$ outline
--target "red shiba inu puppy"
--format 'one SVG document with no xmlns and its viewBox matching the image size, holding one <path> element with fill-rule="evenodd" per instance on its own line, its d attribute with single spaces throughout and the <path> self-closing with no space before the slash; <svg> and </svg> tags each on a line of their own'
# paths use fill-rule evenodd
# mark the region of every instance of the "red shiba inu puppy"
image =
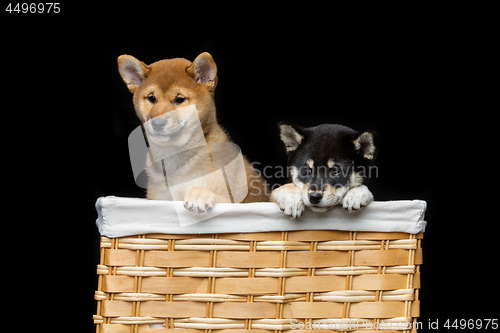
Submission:
<svg viewBox="0 0 500 333">
<path fill-rule="evenodd" d="M 232 184 L 227 183 L 228 173 L 216 175 L 217 161 L 224 160 L 224 156 L 227 152 L 223 149 L 215 149 L 217 143 L 229 143 L 230 139 L 224 130 L 217 122 L 214 98 L 214 92 L 218 81 L 216 64 L 209 53 L 203 52 L 193 62 L 180 58 L 162 60 L 148 65 L 129 55 L 123 55 L 118 58 L 119 71 L 128 88 L 133 94 L 133 101 L 136 113 L 142 122 L 151 152 L 146 163 L 146 172 L 148 176 L 147 198 L 154 200 L 183 200 L 186 209 L 196 214 L 209 212 L 217 202 L 241 202 L 245 203 L 268 201 L 268 192 L 266 183 L 257 171 L 253 169 L 246 158 L 242 157 L 239 167 L 232 167 L 245 172 L 237 171 Z M 207 175 L 206 165 L 212 170 L 212 174 Z M 229 197 L 220 194 L 229 192 Z M 236 200 L 237 194 L 241 198 Z"/>
</svg>

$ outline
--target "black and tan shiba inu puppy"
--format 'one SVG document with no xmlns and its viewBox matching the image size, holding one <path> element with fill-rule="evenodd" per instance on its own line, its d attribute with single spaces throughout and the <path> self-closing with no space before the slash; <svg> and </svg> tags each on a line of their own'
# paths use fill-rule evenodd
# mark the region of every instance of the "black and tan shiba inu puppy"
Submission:
<svg viewBox="0 0 500 333">
<path fill-rule="evenodd" d="M 194 213 L 204 213 L 210 211 L 217 202 L 231 202 L 228 197 L 220 196 L 221 192 L 231 193 L 235 197 L 235 189 L 247 189 L 247 184 L 251 182 L 253 191 L 245 192 L 241 199 L 242 203 L 268 201 L 267 185 L 257 171 L 253 169 L 247 159 L 243 157 L 238 168 L 245 171 L 237 174 L 238 184 L 230 188 L 220 173 L 220 177 L 206 176 L 203 164 L 214 171 L 215 159 L 224 160 L 224 150 L 214 152 L 215 143 L 228 143 L 231 139 L 217 122 L 214 98 L 214 93 L 217 82 L 217 67 L 211 55 L 205 52 L 200 54 L 193 62 L 180 58 L 162 60 L 148 65 L 129 55 L 123 55 L 118 58 L 119 71 L 128 88 L 133 94 L 133 102 L 137 115 L 143 123 L 144 131 L 148 139 L 150 151 L 146 165 L 146 172 L 148 176 L 148 185 L 147 198 L 154 200 L 183 200 L 185 208 Z M 202 179 L 198 184 L 191 180 Z"/>
<path fill-rule="evenodd" d="M 280 137 L 285 145 L 288 156 L 288 162 L 292 183 L 281 186 L 272 192 L 271 200 L 277 203 L 283 212 L 293 218 L 301 216 L 306 206 L 317 212 L 323 212 L 337 205 L 341 205 L 349 211 L 358 210 L 367 205 L 374 199 L 365 183 L 373 171 L 372 163 L 376 154 L 376 135 L 373 131 L 359 132 L 341 125 L 325 124 L 310 128 L 304 128 L 288 123 L 279 123 Z"/>
</svg>

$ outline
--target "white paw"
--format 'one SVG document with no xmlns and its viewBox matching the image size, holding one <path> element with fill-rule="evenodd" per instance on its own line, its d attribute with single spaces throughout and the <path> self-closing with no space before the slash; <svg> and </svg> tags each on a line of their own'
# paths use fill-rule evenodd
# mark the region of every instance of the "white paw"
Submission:
<svg viewBox="0 0 500 333">
<path fill-rule="evenodd" d="M 345 195 L 342 201 L 342 205 L 344 209 L 348 210 L 350 212 L 354 210 L 358 210 L 369 204 L 374 199 L 372 194 L 369 190 L 366 185 L 361 185 L 350 189 Z"/>
<path fill-rule="evenodd" d="M 292 218 L 296 218 L 302 215 L 305 208 L 300 189 L 293 184 L 286 184 L 273 191 L 271 195 L 271 200 L 277 203 L 280 208 L 284 213 Z"/>
<path fill-rule="evenodd" d="M 206 189 L 202 188 L 191 188 L 187 193 L 184 199 L 183 206 L 189 211 L 195 214 L 201 214 L 209 212 L 212 210 L 216 203 L 216 195 L 212 192 Z"/>
</svg>

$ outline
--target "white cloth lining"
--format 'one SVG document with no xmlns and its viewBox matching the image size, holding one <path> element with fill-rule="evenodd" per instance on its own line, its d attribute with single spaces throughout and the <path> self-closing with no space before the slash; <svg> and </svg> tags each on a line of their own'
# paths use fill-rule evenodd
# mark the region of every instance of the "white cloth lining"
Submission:
<svg viewBox="0 0 500 333">
<path fill-rule="evenodd" d="M 243 233 L 273 231 L 318 230 L 370 231 L 379 232 L 404 232 L 414 234 L 425 231 L 427 222 L 423 220 L 426 208 L 426 202 L 422 200 L 373 202 L 360 211 L 350 213 L 340 207 L 336 207 L 324 213 L 316 213 L 306 209 L 302 217 L 295 219 L 291 219 L 283 213 L 275 203 L 226 204 L 220 203 L 209 213 L 210 218 L 200 222 L 196 221 L 196 216 L 184 209 L 181 201 L 158 201 L 136 198 L 124 198 L 110 196 L 99 198 L 96 203 L 97 217 L 96 224 L 101 235 L 112 238 L 151 233 L 180 234 L 229 233 Z M 191 219 L 192 224 L 181 226 L 178 214 L 184 214 L 180 217 L 185 221 Z"/>
</svg>

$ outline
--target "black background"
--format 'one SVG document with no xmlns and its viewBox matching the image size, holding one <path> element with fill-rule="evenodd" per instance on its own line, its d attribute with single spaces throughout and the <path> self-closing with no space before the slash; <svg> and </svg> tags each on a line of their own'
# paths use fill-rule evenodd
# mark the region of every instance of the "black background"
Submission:
<svg viewBox="0 0 500 333">
<path fill-rule="evenodd" d="M 96 266 L 99 260 L 99 236 L 94 222 L 97 216 L 93 205 L 98 197 L 107 195 L 144 197 L 144 191 L 135 185 L 130 166 L 126 137 L 137 125 L 129 93 L 118 74 L 116 59 L 120 54 L 130 54 L 147 63 L 167 58 L 182 57 L 192 60 L 203 51 L 209 51 L 218 65 L 219 82 L 215 96 L 219 121 L 250 160 L 260 162 L 262 167 L 286 165 L 286 155 L 276 129 L 277 121 L 291 121 L 306 127 L 327 122 L 344 124 L 358 130 L 373 129 L 379 136 L 378 177 L 369 185 L 377 200 L 420 199 L 428 202 L 427 228 L 423 242 L 424 262 L 422 268 L 421 317 L 424 327 L 438 319 L 441 329 L 446 320 L 498 318 L 498 312 L 493 305 L 498 295 L 496 266 L 498 253 L 496 231 L 498 218 L 485 215 L 495 209 L 498 201 L 496 120 L 487 99 L 493 90 L 488 83 L 490 46 L 467 20 L 450 22 L 439 17 L 427 17 L 405 22 L 408 17 L 401 17 L 392 24 L 376 20 L 361 26 L 355 24 L 315 26 L 288 22 L 284 27 L 268 20 L 269 27 L 262 27 L 262 21 L 254 20 L 241 31 L 231 23 L 219 25 L 220 31 L 187 15 L 188 28 L 165 19 L 165 26 L 153 27 L 108 9 L 106 18 L 67 6 L 64 15 L 30 18 L 4 14 L 2 36 L 3 130 L 6 195 L 11 196 L 4 218 L 13 209 L 19 214 L 7 224 L 6 235 L 22 242 L 20 255 L 7 256 L 7 264 L 22 266 L 22 274 L 34 282 L 19 288 L 22 293 L 39 292 L 40 313 L 45 313 L 43 323 L 62 327 L 74 323 L 78 332 L 93 332 L 92 316 L 96 306 L 93 295 L 97 285 Z M 286 181 L 270 177 L 270 185 Z"/>
</svg>

